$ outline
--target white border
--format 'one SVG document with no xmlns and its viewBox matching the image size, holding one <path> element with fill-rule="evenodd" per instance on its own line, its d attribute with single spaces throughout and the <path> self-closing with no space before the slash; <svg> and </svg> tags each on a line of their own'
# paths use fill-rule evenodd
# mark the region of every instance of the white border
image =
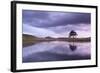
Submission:
<svg viewBox="0 0 100 73">
<path fill-rule="evenodd" d="M 95 64 L 96 59 L 95 61 L 96 53 L 95 55 L 96 51 L 95 46 L 96 48 L 95 42 L 96 44 L 95 39 L 96 37 L 95 32 L 96 28 L 95 30 L 96 25 L 95 22 L 96 24 L 95 18 L 96 20 L 95 16 L 96 10 L 92 8 L 88 8 L 74 7 L 69 7 L 65 6 L 67 7 L 60 6 L 62 7 L 58 6 L 51 6 L 39 5 L 35 5 L 21 4 L 17 4 L 17 13 L 16 11 L 17 15 L 16 14 L 17 18 L 17 25 L 16 23 L 17 27 L 16 26 L 17 30 L 17 38 L 16 36 L 17 40 L 17 48 L 16 46 L 17 52 L 16 50 L 17 55 L 16 58 L 17 62 L 16 66 L 17 64 L 17 70 L 28 69 L 34 69 L 45 68 L 60 67 L 65 67 L 80 66 L 91 65 L 95 65 L 96 63 Z M 72 12 L 78 12 L 91 13 L 91 43 L 92 41 L 91 46 L 91 60 L 87 60 L 73 61 L 64 61 L 48 62 L 44 62 L 40 63 L 42 62 L 36 63 L 22 63 L 22 9 L 31 10 L 38 10 L 53 11 L 57 11 Z"/>
</svg>

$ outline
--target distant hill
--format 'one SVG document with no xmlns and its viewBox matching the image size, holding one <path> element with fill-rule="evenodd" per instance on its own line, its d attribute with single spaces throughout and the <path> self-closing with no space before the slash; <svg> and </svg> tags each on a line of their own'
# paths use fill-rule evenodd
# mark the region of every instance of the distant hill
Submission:
<svg viewBox="0 0 100 73">
<path fill-rule="evenodd" d="M 31 44 L 35 44 L 39 38 L 36 37 L 36 36 L 25 34 L 22 35 L 23 41 L 23 46 L 26 46 Z"/>
<path fill-rule="evenodd" d="M 77 42 L 87 42 L 91 41 L 91 37 L 81 38 L 69 38 L 65 37 L 61 38 L 55 38 L 51 37 L 47 36 L 49 37 L 40 38 L 32 35 L 24 34 L 23 35 L 23 41 L 67 41 L 72 42 L 70 41 L 74 42 L 72 41 Z"/>
<path fill-rule="evenodd" d="M 37 39 L 37 37 L 32 35 L 24 34 L 23 35 L 23 40 L 24 38 L 29 39 Z"/>
<path fill-rule="evenodd" d="M 65 37 L 61 38 L 57 38 L 49 37 L 39 38 L 35 36 L 26 34 L 23 34 L 22 38 L 23 36 L 23 44 L 24 46 L 32 44 L 35 44 L 40 42 L 53 41 L 60 41 L 73 42 L 90 42 L 91 41 L 91 37 L 83 38 L 69 38 Z"/>
</svg>

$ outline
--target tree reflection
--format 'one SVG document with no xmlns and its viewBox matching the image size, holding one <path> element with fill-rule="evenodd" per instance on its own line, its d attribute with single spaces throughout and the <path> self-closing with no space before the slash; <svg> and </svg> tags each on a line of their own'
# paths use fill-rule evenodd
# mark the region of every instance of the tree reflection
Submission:
<svg viewBox="0 0 100 73">
<path fill-rule="evenodd" d="M 71 42 L 73 43 L 69 44 L 69 49 L 70 47 L 71 51 L 75 51 L 77 49 L 77 45 L 76 47 L 75 42 Z"/>
<path fill-rule="evenodd" d="M 74 51 L 78 48 L 76 47 L 78 46 L 74 45 L 69 44 L 69 49 L 70 47 L 71 51 Z"/>
</svg>

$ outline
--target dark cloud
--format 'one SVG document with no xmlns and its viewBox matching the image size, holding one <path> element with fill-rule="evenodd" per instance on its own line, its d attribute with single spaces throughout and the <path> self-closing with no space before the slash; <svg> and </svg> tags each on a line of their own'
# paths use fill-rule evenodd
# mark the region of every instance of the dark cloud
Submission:
<svg viewBox="0 0 100 73">
<path fill-rule="evenodd" d="M 91 20 L 90 22 L 91 17 L 90 19 L 90 14 L 86 13 L 69 13 L 72 14 L 72 15 L 73 16 L 68 18 L 66 14 L 65 16 L 66 17 L 58 21 L 59 24 L 77 24 L 81 23 L 90 24 Z"/>
<path fill-rule="evenodd" d="M 68 25 L 69 24 L 76 25 L 82 23 L 86 24 L 90 24 L 91 22 L 91 14 L 89 13 L 82 13 L 68 12 L 57 12 L 51 11 L 53 12 L 47 11 L 42 11 L 28 10 L 23 10 L 22 17 L 23 15 L 23 22 L 24 24 L 28 24 L 32 26 L 39 27 L 45 27 L 43 28 L 47 27 L 51 27 L 63 25 Z"/>
<path fill-rule="evenodd" d="M 37 19 L 40 20 L 44 20 L 49 17 L 47 17 L 48 15 L 49 14 L 45 12 L 41 12 L 29 10 L 23 10 L 22 17 L 23 15 L 23 22 L 25 23 L 29 23 Z M 33 25 L 34 25 L 34 24 L 33 23 Z"/>
</svg>

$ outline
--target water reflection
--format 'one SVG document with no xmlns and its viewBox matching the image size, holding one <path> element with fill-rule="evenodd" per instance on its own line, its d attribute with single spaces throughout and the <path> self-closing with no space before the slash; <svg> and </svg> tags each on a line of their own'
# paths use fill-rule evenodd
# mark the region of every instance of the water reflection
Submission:
<svg viewBox="0 0 100 73">
<path fill-rule="evenodd" d="M 74 51 L 78 48 L 76 47 L 78 46 L 69 44 L 69 48 L 73 51 Z"/>
<path fill-rule="evenodd" d="M 35 44 L 30 46 L 24 47 L 22 51 L 23 53 L 23 59 L 22 59 L 24 63 L 29 62 L 35 62 L 50 61 L 56 61 L 71 60 L 84 60 L 92 58 L 90 56 L 90 43 L 72 43 L 61 41 L 63 42 L 59 41 L 50 41 L 52 42 L 48 41 L 50 42 L 43 42 Z"/>
</svg>

